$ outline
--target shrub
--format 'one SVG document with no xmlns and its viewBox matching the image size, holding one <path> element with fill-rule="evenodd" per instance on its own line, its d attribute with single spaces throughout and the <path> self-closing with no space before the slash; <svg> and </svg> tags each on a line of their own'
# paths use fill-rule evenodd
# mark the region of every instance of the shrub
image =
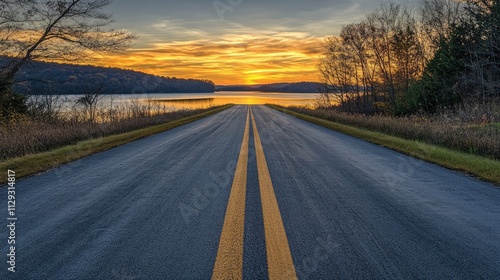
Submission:
<svg viewBox="0 0 500 280">
<path fill-rule="evenodd" d="M 420 116 L 416 115 L 404 117 L 392 117 L 379 115 L 371 116 L 367 116 L 359 114 L 352 114 L 342 113 L 332 109 L 312 109 L 300 107 L 289 107 L 288 109 L 301 113 L 328 120 L 365 129 L 376 131 L 411 140 L 416 140 L 474 154 L 485 156 L 496 159 L 500 159 L 500 131 L 499 126 L 494 120 L 498 121 L 498 115 L 492 112 L 497 112 L 498 105 L 492 104 L 490 109 L 491 115 L 481 114 L 481 110 L 473 111 L 474 105 L 466 105 L 468 112 L 463 109 L 443 111 L 441 114 L 432 116 Z"/>
</svg>

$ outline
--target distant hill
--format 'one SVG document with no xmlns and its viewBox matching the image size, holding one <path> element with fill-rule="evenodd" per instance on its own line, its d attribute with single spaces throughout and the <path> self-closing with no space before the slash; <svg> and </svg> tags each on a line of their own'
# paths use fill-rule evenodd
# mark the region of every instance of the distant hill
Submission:
<svg viewBox="0 0 500 280">
<path fill-rule="evenodd" d="M 19 93 L 32 95 L 45 94 L 84 94 L 98 91 L 102 94 L 131 94 L 154 93 L 189 93 L 214 92 L 215 87 L 213 82 L 208 80 L 186 79 L 171 77 L 165 77 L 147 74 L 140 72 L 115 68 L 75 65 L 54 63 L 38 62 L 34 61 L 22 68 L 16 77 L 16 82 L 13 90 Z M 7 58 L 0 58 L 0 67 L 7 62 Z"/>
<path fill-rule="evenodd" d="M 220 86 L 216 86 L 215 89 L 217 91 L 251 91 L 274 92 L 297 93 L 319 93 L 323 87 L 323 83 L 311 82 L 297 82 L 295 83 L 278 83 L 259 85 L 242 85 Z"/>
</svg>

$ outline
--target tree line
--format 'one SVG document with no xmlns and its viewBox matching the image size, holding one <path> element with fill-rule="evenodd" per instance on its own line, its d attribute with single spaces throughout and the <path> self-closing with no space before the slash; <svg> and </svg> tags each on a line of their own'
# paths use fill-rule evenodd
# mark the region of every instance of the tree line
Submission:
<svg viewBox="0 0 500 280">
<path fill-rule="evenodd" d="M 69 94 L 76 95 L 86 95 L 90 93 L 109 94 L 131 94 L 154 93 L 175 93 L 214 92 L 214 83 L 208 80 L 184 79 L 173 77 L 164 77 L 135 71 L 116 68 L 100 67 L 54 63 L 36 62 L 33 61 L 21 69 L 16 76 L 13 87 L 14 91 L 19 94 L 28 95 L 65 95 Z M 0 65 L 6 62 L 0 59 Z"/>
<path fill-rule="evenodd" d="M 322 83 L 314 82 L 291 82 L 289 83 L 275 83 L 259 85 L 236 85 L 220 86 L 216 86 L 216 90 L 221 91 L 251 91 L 272 92 L 295 93 L 320 93 L 324 87 Z"/>
<path fill-rule="evenodd" d="M 367 13 L 360 22 L 343 26 L 340 35 L 327 38 L 324 44 L 325 52 L 318 65 L 321 79 L 325 86 L 319 102 L 324 106 L 338 105 L 343 111 L 370 114 L 378 113 L 409 114 L 422 112 L 431 113 L 465 102 L 484 103 L 495 101 L 500 98 L 500 12 L 500 5 L 498 1 L 484 0 L 455 1 L 451 0 L 422 0 L 416 9 L 391 2 L 382 4 L 378 9 Z"/>
<path fill-rule="evenodd" d="M 102 54 L 124 50 L 129 47 L 136 36 L 125 30 L 115 30 L 109 27 L 113 20 L 112 15 L 103 11 L 113 0 L 53 0 L 49 1 L 35 0 L 0 0 L 0 55 L 9 59 L 0 66 L 0 110 L 2 117 L 7 118 L 13 114 L 26 112 L 26 96 L 14 92 L 13 87 L 20 70 L 31 61 L 36 60 L 69 61 L 84 61 L 93 57 L 95 53 Z"/>
</svg>

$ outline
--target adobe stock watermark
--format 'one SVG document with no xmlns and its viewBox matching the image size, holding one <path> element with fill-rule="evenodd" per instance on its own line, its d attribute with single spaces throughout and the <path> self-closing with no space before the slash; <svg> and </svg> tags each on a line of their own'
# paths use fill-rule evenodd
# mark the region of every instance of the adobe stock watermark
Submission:
<svg viewBox="0 0 500 280">
<path fill-rule="evenodd" d="M 323 237 L 320 236 L 316 238 L 316 246 L 312 249 L 310 253 L 303 258 L 297 263 L 295 265 L 295 272 L 298 279 L 306 279 L 310 278 L 312 274 L 316 272 L 325 264 L 326 264 L 329 258 L 336 253 L 338 253 L 338 249 L 341 245 L 338 243 L 334 242 L 332 234 L 329 234 Z M 290 275 L 285 275 L 285 279 L 290 279 L 294 276 L 291 272 Z"/>
<path fill-rule="evenodd" d="M 236 161 L 231 161 L 226 164 L 226 170 L 222 171 L 217 174 L 211 172 L 209 175 L 212 180 L 208 182 L 201 188 L 195 188 L 189 200 L 178 204 L 179 213 L 187 224 L 191 223 L 193 218 L 197 217 L 200 213 L 210 205 L 211 201 L 220 195 L 223 190 L 231 186 L 232 178 L 232 166 L 236 166 Z"/>
<path fill-rule="evenodd" d="M 7 261 L 8 267 L 8 271 L 12 272 L 16 272 L 16 223 L 17 219 L 16 214 L 16 190 L 15 186 L 16 182 L 16 173 L 12 170 L 7 171 L 8 184 L 7 182 L 8 187 L 7 192 L 8 198 L 7 208 L 8 212 L 7 223 L 8 232 L 9 232 L 7 241 L 8 247 Z"/>
<path fill-rule="evenodd" d="M 186 199 L 178 204 L 179 212 L 185 223 L 190 224 L 194 220 L 204 211 L 210 206 L 212 202 L 218 198 L 224 191 L 228 189 L 231 191 L 231 189 L 237 164 L 237 160 L 231 160 L 226 163 L 225 170 L 216 173 L 212 172 L 209 173 L 210 179 L 206 182 L 201 187 L 192 189 L 190 197 L 189 195 Z M 256 157 L 255 150 L 253 149 L 248 151 L 248 156 L 247 160 L 248 164 L 256 164 Z"/>
<path fill-rule="evenodd" d="M 236 8 L 242 4 L 243 0 L 216 0 L 212 3 L 218 16 L 221 21 L 225 21 L 224 14 L 227 12 L 233 12 Z"/>
<path fill-rule="evenodd" d="M 399 186 L 403 184 L 413 176 L 414 176 L 418 168 L 423 165 L 427 158 L 432 155 L 436 151 L 436 147 L 431 145 L 427 145 L 422 143 L 417 143 L 418 149 L 420 152 L 421 157 L 419 158 L 403 155 L 398 155 L 398 165 L 397 169 L 392 171 L 388 171 L 384 173 L 384 177 L 388 185 L 393 191 Z"/>
</svg>

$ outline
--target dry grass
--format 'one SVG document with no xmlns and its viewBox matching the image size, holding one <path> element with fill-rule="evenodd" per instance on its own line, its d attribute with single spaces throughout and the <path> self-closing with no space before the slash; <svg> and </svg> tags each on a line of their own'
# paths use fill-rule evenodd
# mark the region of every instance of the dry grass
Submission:
<svg viewBox="0 0 500 280">
<path fill-rule="evenodd" d="M 280 106 L 268 105 L 273 108 L 296 117 L 325 127 L 334 130 L 374 143 L 429 162 L 435 163 L 444 167 L 464 172 L 493 183 L 500 185 L 500 161 L 493 159 L 464 152 L 454 150 L 414 140 L 409 140 L 375 131 L 331 121 L 305 114 L 296 112 L 297 108 L 293 111 Z M 305 111 L 309 113 L 312 111 Z"/>
<path fill-rule="evenodd" d="M 106 136 L 118 134 L 165 123 L 200 114 L 216 108 L 208 108 L 210 109 L 184 110 L 155 115 L 139 116 L 132 118 L 125 118 L 112 121 L 97 123 L 65 120 L 61 118 L 54 118 L 48 121 L 30 118 L 25 116 L 19 116 L 3 123 L 0 127 L 0 160 L 2 161 L 13 158 L 49 151 L 56 148 L 74 144 L 81 141 L 100 138 Z"/>
<path fill-rule="evenodd" d="M 20 178 L 48 170 L 83 157 L 119 146 L 135 140 L 168 130 L 222 111 L 230 107 L 232 105 L 226 105 L 215 108 L 192 111 L 185 111 L 189 116 L 181 117 L 181 113 L 169 114 L 171 118 L 178 118 L 178 119 L 154 126 L 149 125 L 145 128 L 137 129 L 124 133 L 93 139 L 78 142 L 71 145 L 65 145 L 59 148 L 44 152 L 31 154 L 6 160 L 0 162 L 0 170 L 6 170 L 8 169 L 16 171 L 16 178 Z M 6 183 L 7 177 L 5 172 L 0 175 L 0 184 Z"/>
<path fill-rule="evenodd" d="M 384 133 L 390 135 L 410 140 L 415 140 L 464 152 L 488 157 L 494 159 L 500 159 L 500 124 L 495 122 L 495 116 L 482 115 L 478 117 L 471 117 L 469 114 L 467 118 L 458 113 L 451 114 L 451 113 L 430 117 L 421 117 L 417 116 L 407 117 L 371 116 L 341 113 L 334 110 L 320 109 L 311 109 L 295 107 L 289 107 L 288 109 L 293 111 L 315 117 L 356 127 Z"/>
</svg>

